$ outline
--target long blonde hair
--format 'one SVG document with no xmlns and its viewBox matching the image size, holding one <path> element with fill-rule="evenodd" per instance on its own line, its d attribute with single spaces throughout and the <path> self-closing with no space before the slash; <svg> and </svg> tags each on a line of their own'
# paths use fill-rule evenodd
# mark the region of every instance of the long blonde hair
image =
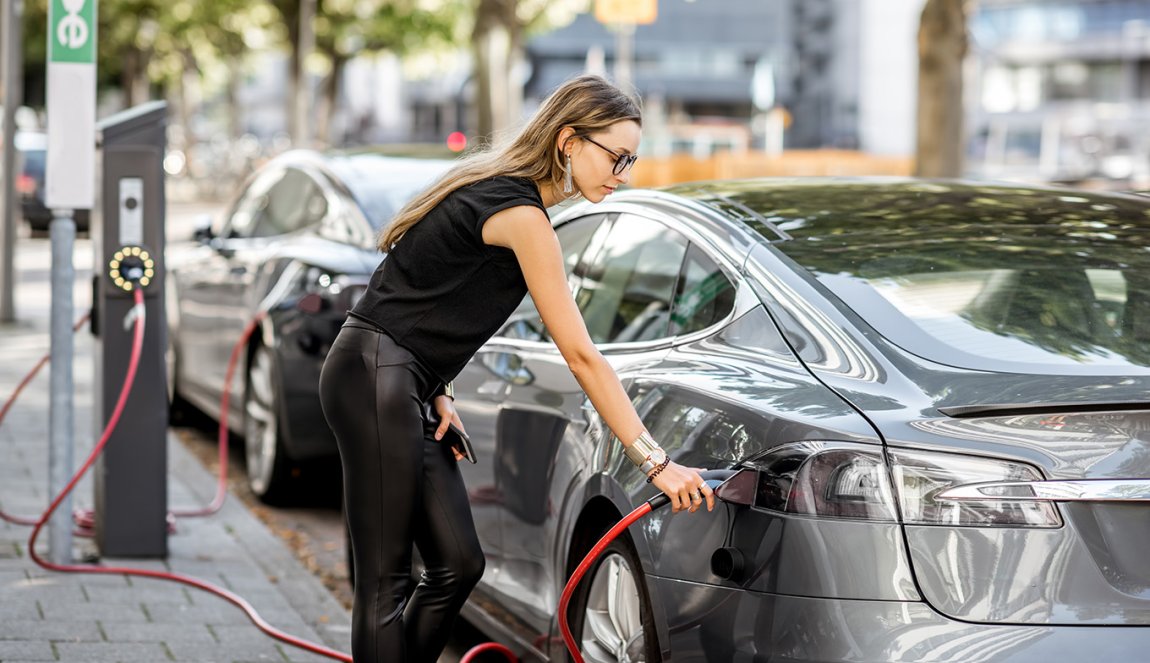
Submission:
<svg viewBox="0 0 1150 663">
<path fill-rule="evenodd" d="M 641 114 L 638 102 L 599 76 L 582 75 L 565 82 L 549 96 L 522 131 L 504 146 L 468 157 L 404 206 L 389 225 L 381 231 L 378 242 L 379 250 L 387 252 L 413 226 L 453 191 L 464 186 L 500 175 L 529 178 L 539 186 L 560 186 L 564 176 L 563 152 L 555 145 L 560 131 L 570 126 L 578 136 L 605 129 L 619 121 L 630 120 L 641 124 Z"/>
</svg>

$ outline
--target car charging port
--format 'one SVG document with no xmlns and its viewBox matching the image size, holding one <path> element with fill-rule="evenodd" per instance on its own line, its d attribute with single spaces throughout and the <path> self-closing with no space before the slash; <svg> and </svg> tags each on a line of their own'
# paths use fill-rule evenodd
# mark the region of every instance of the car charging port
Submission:
<svg viewBox="0 0 1150 663">
<path fill-rule="evenodd" d="M 127 292 L 131 292 L 137 287 L 142 289 L 147 287 L 155 276 L 155 263 L 146 248 L 139 246 L 124 246 L 115 252 L 108 265 L 108 275 L 117 287 Z"/>
</svg>

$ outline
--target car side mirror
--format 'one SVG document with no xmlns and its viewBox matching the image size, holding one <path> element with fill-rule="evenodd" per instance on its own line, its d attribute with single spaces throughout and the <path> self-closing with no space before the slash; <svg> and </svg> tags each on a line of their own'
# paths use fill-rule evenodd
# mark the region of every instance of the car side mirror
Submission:
<svg viewBox="0 0 1150 663">
<path fill-rule="evenodd" d="M 501 379 L 515 386 L 523 386 L 531 384 L 534 380 L 534 375 L 524 366 L 521 358 L 517 355 L 507 352 L 493 352 L 484 355 L 481 361 L 494 374 Z"/>
<path fill-rule="evenodd" d="M 212 227 L 212 216 L 204 214 L 196 218 L 195 225 L 193 231 L 192 239 L 201 244 L 207 244 L 215 237 Z"/>
</svg>

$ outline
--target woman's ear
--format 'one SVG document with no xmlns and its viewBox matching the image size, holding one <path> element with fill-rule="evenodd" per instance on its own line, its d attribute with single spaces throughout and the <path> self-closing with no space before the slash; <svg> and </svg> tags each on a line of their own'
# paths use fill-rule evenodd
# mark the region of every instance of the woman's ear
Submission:
<svg viewBox="0 0 1150 663">
<path fill-rule="evenodd" d="M 576 134 L 575 129 L 569 126 L 565 126 L 560 131 L 557 137 L 557 148 L 560 153 L 565 155 L 572 139 Z"/>
</svg>

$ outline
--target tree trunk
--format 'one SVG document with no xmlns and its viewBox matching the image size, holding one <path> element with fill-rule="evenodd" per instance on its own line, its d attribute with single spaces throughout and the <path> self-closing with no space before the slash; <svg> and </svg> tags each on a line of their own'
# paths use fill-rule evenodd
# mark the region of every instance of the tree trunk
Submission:
<svg viewBox="0 0 1150 663">
<path fill-rule="evenodd" d="M 195 165 L 195 160 L 197 148 L 197 141 L 192 125 L 192 119 L 198 115 L 200 111 L 201 91 L 199 87 L 200 75 L 196 58 L 189 48 L 183 48 L 180 53 L 184 64 L 183 71 L 178 74 L 180 99 L 179 121 L 183 127 L 185 143 L 184 150 L 187 170 L 191 173 Z"/>
<path fill-rule="evenodd" d="M 150 54 L 138 48 L 130 47 L 125 49 L 123 66 L 121 72 L 121 86 L 124 97 L 124 107 L 129 108 L 148 100 L 149 94 L 149 85 L 147 75 L 147 62 Z"/>
<path fill-rule="evenodd" d="M 479 136 L 494 139 L 496 135 L 506 130 L 513 122 L 513 99 L 522 97 L 522 90 L 512 90 L 511 72 L 521 29 L 516 13 L 517 0 L 479 0 L 472 42 L 474 51 L 475 63 L 477 127 Z"/>
<path fill-rule="evenodd" d="M 918 37 L 919 69 L 918 82 L 917 135 L 915 175 L 922 177 L 960 177 L 963 170 L 963 65 L 967 47 L 965 0 L 927 0 L 921 16 Z"/>
<path fill-rule="evenodd" d="M 347 61 L 347 57 L 336 53 L 328 52 L 327 55 L 331 62 L 331 68 L 329 74 L 324 80 L 322 86 L 322 97 L 319 109 L 316 130 L 316 139 L 320 146 L 329 146 L 331 142 L 331 130 L 337 108 L 340 80 Z"/>
<path fill-rule="evenodd" d="M 239 105 L 240 83 L 242 75 L 242 54 L 233 54 L 228 59 L 228 77 L 226 87 L 226 97 L 228 112 L 228 131 L 233 143 L 241 137 L 243 132 L 241 110 Z"/>
</svg>

